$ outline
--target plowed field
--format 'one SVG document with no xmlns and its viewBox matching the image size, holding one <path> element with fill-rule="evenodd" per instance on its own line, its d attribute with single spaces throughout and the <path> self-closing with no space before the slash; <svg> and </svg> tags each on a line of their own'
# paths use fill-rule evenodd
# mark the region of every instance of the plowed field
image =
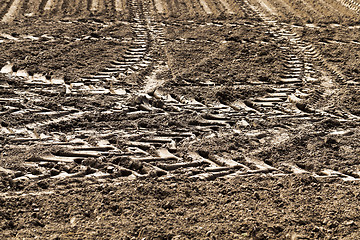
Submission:
<svg viewBox="0 0 360 240">
<path fill-rule="evenodd" d="M 0 239 L 302 239 L 358 239 L 360 222 L 359 208 L 360 152 L 360 61 L 360 1 L 355 0 L 108 0 L 2 0 L 0 7 Z"/>
</svg>

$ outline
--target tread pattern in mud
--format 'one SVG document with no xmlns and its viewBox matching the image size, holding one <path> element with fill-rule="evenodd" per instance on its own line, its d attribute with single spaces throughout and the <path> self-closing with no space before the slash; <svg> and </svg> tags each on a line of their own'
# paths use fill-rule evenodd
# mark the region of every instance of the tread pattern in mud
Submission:
<svg viewBox="0 0 360 240">
<path fill-rule="evenodd" d="M 358 13 L 360 12 L 360 3 L 353 0 L 336 0 L 339 2 L 350 9 Z"/>
<path fill-rule="evenodd" d="M 2 72 L 24 80 L 26 84 L 19 86 L 4 81 L 1 86 L 3 90 L 12 93 L 13 97 L 0 99 L 4 106 L 1 113 L 20 117 L 33 114 L 34 120 L 15 127 L 2 125 L 1 132 L 6 138 L 8 144 L 0 148 L 25 148 L 30 145 L 37 144 L 44 146 L 58 147 L 45 154 L 34 154 L 26 159 L 27 171 L 1 170 L 7 172 L 14 182 L 19 182 L 33 180 L 92 177 L 99 178 L 137 178 L 156 177 L 169 178 L 179 176 L 195 179 L 209 180 L 238 176 L 250 176 L 256 174 L 267 174 L 273 176 L 308 173 L 317 178 L 339 178 L 345 180 L 360 180 L 357 172 L 350 174 L 328 169 L 312 172 L 293 164 L 283 164 L 279 167 L 272 166 L 250 155 L 239 158 L 228 156 L 208 155 L 202 152 L 190 151 L 181 152 L 178 146 L 186 142 L 190 144 L 219 133 L 236 133 L 261 138 L 269 133 L 236 127 L 240 122 L 244 127 L 249 120 L 273 119 L 285 119 L 290 123 L 294 121 L 316 121 L 320 119 L 331 118 L 340 122 L 359 121 L 359 117 L 343 112 L 337 114 L 308 108 L 301 100 L 308 97 L 311 90 L 305 83 L 313 81 L 317 76 L 312 62 L 321 60 L 321 56 L 313 46 L 302 41 L 289 25 L 282 25 L 264 15 L 262 11 L 255 7 L 243 7 L 248 15 L 261 16 L 274 37 L 288 40 L 288 46 L 283 48 L 283 62 L 285 69 L 278 83 L 253 82 L 252 85 L 267 85 L 270 90 L 264 97 L 236 101 L 231 104 L 210 103 L 205 104 L 195 100 L 155 90 L 148 92 L 142 86 L 143 82 L 134 82 L 131 77 L 143 71 L 149 77 L 159 67 L 160 63 L 153 54 L 154 49 L 166 43 L 164 39 L 162 25 L 152 18 L 153 9 L 143 5 L 150 3 L 134 0 L 129 3 L 132 28 L 135 36 L 130 42 L 127 50 L 100 72 L 91 76 L 83 76 L 78 82 L 66 83 L 64 79 L 56 79 L 41 75 L 29 76 L 25 71 L 19 70 L 15 71 L 11 64 L 2 68 Z M 117 113 L 126 115 L 130 120 L 144 117 L 197 115 L 198 119 L 183 127 L 161 130 L 145 126 L 131 127 L 119 130 L 108 127 L 105 120 L 99 122 L 96 129 L 75 128 L 71 135 L 56 131 L 38 134 L 38 129 L 50 127 L 54 125 L 84 119 L 91 110 L 62 106 L 55 110 L 35 105 L 29 106 L 26 102 L 44 101 L 48 95 L 53 96 L 60 92 L 65 96 L 80 96 L 90 101 L 93 95 L 111 95 L 116 104 L 102 112 L 105 118 Z M 332 71 L 341 81 L 347 81 L 338 70 Z M 116 136 L 121 136 L 122 144 L 115 141 Z M 135 106 L 128 103 L 130 98 L 134 99 Z M 331 71 L 331 65 L 324 64 Z"/>
</svg>

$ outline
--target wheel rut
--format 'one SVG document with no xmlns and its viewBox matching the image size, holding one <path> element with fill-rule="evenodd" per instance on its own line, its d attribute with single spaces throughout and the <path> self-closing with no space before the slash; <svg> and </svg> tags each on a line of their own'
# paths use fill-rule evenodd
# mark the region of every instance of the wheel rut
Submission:
<svg viewBox="0 0 360 240">
<path fill-rule="evenodd" d="M 327 118 L 331 118 L 341 122 L 352 121 L 359 121 L 359 117 L 343 112 L 338 116 L 328 112 L 309 108 L 304 102 L 312 90 L 310 83 L 316 80 L 316 71 L 313 62 L 322 58 L 312 45 L 304 43 L 290 27 L 269 18 L 259 9 L 249 4 L 247 14 L 261 17 L 268 28 L 271 35 L 279 39 L 284 39 L 288 42 L 287 46 L 282 48 L 284 71 L 276 84 L 263 81 L 253 82 L 252 85 L 267 85 L 270 90 L 264 97 L 236 101 L 230 104 L 216 103 L 202 103 L 196 100 L 158 90 L 162 83 L 155 74 L 169 68 L 166 63 L 154 55 L 165 44 L 163 24 L 152 19 L 156 8 L 148 1 L 133 0 L 128 3 L 134 37 L 125 52 L 103 69 L 94 75 L 81 77 L 79 81 L 68 84 L 64 79 L 56 79 L 41 75 L 31 76 L 20 70 L 14 71 L 12 64 L 3 67 L 2 72 L 25 80 L 25 86 L 17 86 L 1 85 L 4 90 L 11 92 L 11 87 L 17 89 L 13 92 L 14 98 L 0 99 L 6 106 L 1 114 L 11 114 L 19 116 L 33 114 L 38 120 L 14 127 L 2 126 L 1 133 L 7 138 L 7 145 L 0 148 L 21 148 L 26 149 L 29 145 L 36 144 L 46 147 L 55 147 L 45 154 L 34 154 L 26 159 L 27 171 L 6 170 L 13 182 L 40 181 L 45 179 L 88 178 L 134 179 L 139 178 L 167 178 L 184 177 L 195 180 L 213 180 L 217 178 L 244 177 L 262 174 L 278 177 L 294 174 L 308 173 L 318 179 L 327 178 L 337 178 L 347 181 L 356 181 L 360 179 L 357 173 L 344 173 L 329 169 L 323 169 L 319 171 L 309 171 L 295 164 L 281 164 L 275 167 L 256 158 L 256 152 L 248 154 L 239 153 L 239 156 L 212 154 L 180 148 L 183 144 L 195 144 L 207 138 L 235 133 L 243 134 L 251 139 L 266 139 L 263 141 L 286 141 L 286 136 L 278 138 L 278 132 L 252 130 L 245 127 L 253 120 L 261 121 L 265 119 L 286 119 L 289 124 L 296 121 L 311 122 Z M 89 102 L 93 96 L 109 95 L 114 104 L 98 113 L 102 120 L 96 121 L 96 127 L 76 127 L 70 131 L 51 131 L 51 127 L 63 123 L 86 119 L 92 111 L 85 108 L 63 106 L 56 110 L 43 107 L 29 106 L 28 101 L 44 101 L 48 95 L 53 96 L 60 92 L 65 96 L 80 96 Z M 118 115 L 125 116 L 130 119 L 185 116 L 189 115 L 196 116 L 196 120 L 183 127 L 165 128 L 154 128 L 139 124 L 128 128 L 118 129 L 108 125 L 106 121 Z M 50 129 L 46 133 L 40 129 Z M 219 87 L 213 84 L 213 88 Z"/>
</svg>

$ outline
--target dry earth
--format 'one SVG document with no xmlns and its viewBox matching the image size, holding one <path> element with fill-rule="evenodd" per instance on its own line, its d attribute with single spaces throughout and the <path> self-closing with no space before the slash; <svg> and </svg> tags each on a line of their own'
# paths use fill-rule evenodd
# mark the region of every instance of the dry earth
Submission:
<svg viewBox="0 0 360 240">
<path fill-rule="evenodd" d="M 360 239 L 359 189 L 360 171 L 360 72 L 359 68 L 360 40 L 360 0 L 195 0 L 5 0 L 0 3 L 0 239 Z"/>
</svg>

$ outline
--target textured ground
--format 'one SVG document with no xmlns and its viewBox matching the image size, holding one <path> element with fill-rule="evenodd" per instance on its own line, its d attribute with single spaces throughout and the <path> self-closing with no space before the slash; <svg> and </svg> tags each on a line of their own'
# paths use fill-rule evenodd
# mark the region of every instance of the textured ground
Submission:
<svg viewBox="0 0 360 240">
<path fill-rule="evenodd" d="M 359 164 L 360 147 L 359 54 L 360 2 L 356 0 L 201 0 L 197 1 L 181 0 L 128 1 L 118 0 L 14 0 L 0 2 L 0 155 L 0 239 L 7 239 L 322 239 L 358 239 L 360 219 L 358 214 L 360 169 Z"/>
</svg>

